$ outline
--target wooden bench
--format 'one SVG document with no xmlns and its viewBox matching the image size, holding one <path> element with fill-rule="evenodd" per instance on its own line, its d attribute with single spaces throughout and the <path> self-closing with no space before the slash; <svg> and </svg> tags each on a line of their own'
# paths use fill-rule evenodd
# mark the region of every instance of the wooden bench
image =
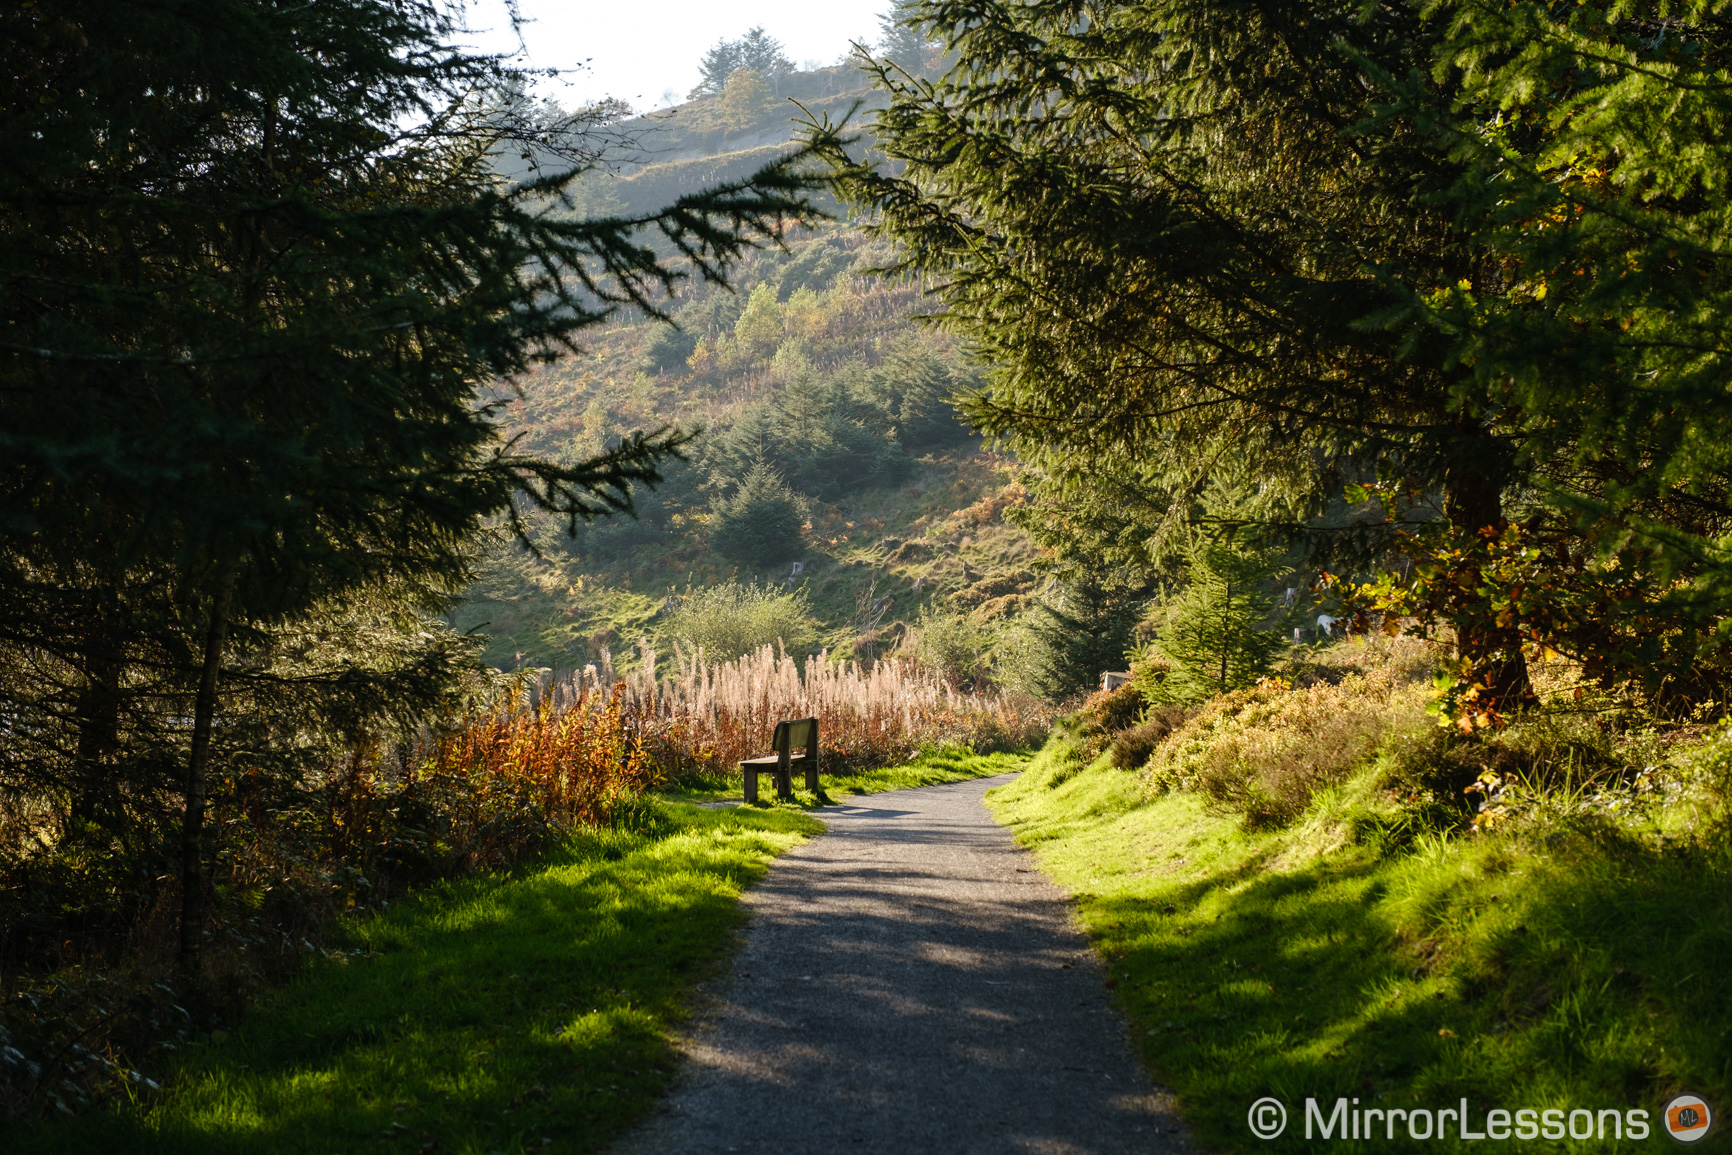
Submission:
<svg viewBox="0 0 1732 1155">
<path fill-rule="evenodd" d="M 744 760 L 740 764 L 744 777 L 744 799 L 748 804 L 758 801 L 758 774 L 763 771 L 773 774 L 779 799 L 792 798 L 791 774 L 796 765 L 804 767 L 806 787 L 814 793 L 818 793 L 819 732 L 817 718 L 778 721 L 772 740 L 773 754 Z M 800 754 L 792 753 L 797 748 L 802 750 Z"/>
</svg>

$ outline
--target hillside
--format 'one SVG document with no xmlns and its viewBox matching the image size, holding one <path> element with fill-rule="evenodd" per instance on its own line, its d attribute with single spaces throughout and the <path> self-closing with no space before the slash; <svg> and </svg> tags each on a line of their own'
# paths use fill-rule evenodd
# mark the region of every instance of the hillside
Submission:
<svg viewBox="0 0 1732 1155">
<path fill-rule="evenodd" d="M 577 190 L 579 210 L 590 214 L 647 212 L 662 207 L 679 196 L 715 184 L 746 177 L 790 146 L 795 120 L 810 115 L 840 121 L 853 113 L 857 124 L 861 115 L 883 106 L 883 95 L 871 89 L 864 74 L 849 66 L 837 66 L 783 76 L 746 102 L 713 95 L 619 122 L 612 131 L 623 143 L 615 149 L 609 165 L 586 178 Z"/>
<path fill-rule="evenodd" d="M 1036 589 L 1033 545 L 1002 515 L 1024 498 L 1010 459 L 983 446 L 954 415 L 949 397 L 976 384 L 979 371 L 958 343 L 916 320 L 924 305 L 917 287 L 868 274 L 888 254 L 839 222 L 791 237 L 784 250 L 758 252 L 738 270 L 732 290 L 688 283 L 672 306 L 677 328 L 643 317 L 624 318 L 592 338 L 585 352 L 528 376 L 509 408 L 510 430 L 525 448 L 574 461 L 633 431 L 671 426 L 700 432 L 659 490 L 639 493 L 639 518 L 608 518 L 567 538 L 559 527 L 537 523 L 537 556 L 512 543 L 499 544 L 454 622 L 489 636 L 485 660 L 501 669 L 580 666 L 609 652 L 620 661 L 646 639 L 666 653 L 665 615 L 683 591 L 732 579 L 803 592 L 819 624 L 818 645 L 843 654 L 874 658 L 888 651 L 924 610 L 960 615 L 987 626 L 1011 621 Z M 791 139 L 785 104 L 756 123 L 730 129 L 714 97 L 641 121 L 641 161 L 589 179 L 583 211 L 637 209 L 748 170 Z M 799 511 L 802 531 L 731 551 L 717 547 L 718 514 L 752 484 L 785 487 Z M 816 111 L 844 112 L 860 95 L 857 74 L 838 68 L 786 78 L 782 85 Z"/>
</svg>

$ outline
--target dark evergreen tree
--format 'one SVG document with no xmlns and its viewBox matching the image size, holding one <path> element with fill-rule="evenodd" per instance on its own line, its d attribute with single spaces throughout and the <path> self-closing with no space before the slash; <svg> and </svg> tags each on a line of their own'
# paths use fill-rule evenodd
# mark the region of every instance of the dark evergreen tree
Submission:
<svg viewBox="0 0 1732 1155">
<path fill-rule="evenodd" d="M 894 435 L 893 422 L 880 410 L 853 397 L 844 375 L 804 372 L 788 384 L 778 396 L 747 409 L 734 424 L 699 451 L 718 482 L 725 483 L 744 477 L 756 462 L 767 463 L 799 491 L 827 501 L 864 488 L 894 483 L 907 476 L 911 462 Z"/>
<path fill-rule="evenodd" d="M 774 86 L 795 70 L 794 64 L 786 57 L 783 44 L 766 33 L 761 25 L 748 30 L 737 43 L 740 55 L 740 65 L 757 73 Z"/>
<path fill-rule="evenodd" d="M 1026 459 L 1084 471 L 1096 462 L 1153 461 L 1168 492 L 1189 492 L 1222 460 L 1253 461 L 1304 521 L 1338 498 L 1347 483 L 1382 470 L 1438 494 L 1448 520 L 1470 532 L 1505 522 L 1505 497 L 1528 479 L 1510 416 L 1437 330 L 1387 324 L 1417 290 L 1470 280 L 1486 271 L 1485 253 L 1439 201 L 1464 172 L 1445 146 L 1414 130 L 1363 131 L 1389 99 L 1370 77 L 1425 75 L 1441 33 L 1410 7 L 1326 1 L 1175 0 L 1078 8 L 1064 4 L 1001 5 L 987 0 L 930 0 L 912 9 L 958 52 L 958 64 L 936 84 L 909 78 L 884 61 L 868 67 L 890 99 L 873 130 L 891 165 L 876 166 L 829 149 L 842 195 L 874 210 L 877 229 L 901 243 L 902 270 L 929 277 L 945 323 L 975 343 L 995 370 L 966 411 L 979 429 L 1011 439 Z M 1502 698 L 1529 693 L 1519 635 L 1507 629 L 1464 640 Z M 1429 107 L 1448 107 L 1447 74 L 1420 84 Z"/>
<path fill-rule="evenodd" d="M 943 48 L 928 35 L 928 27 L 917 4 L 910 0 L 896 0 L 890 11 L 879 16 L 880 38 L 876 48 L 878 56 L 912 75 L 921 76 L 929 74 L 943 55 Z"/>
<path fill-rule="evenodd" d="M 743 66 L 741 46 L 739 42 L 720 39 L 706 53 L 699 63 L 700 81 L 688 94 L 688 100 L 720 96 L 734 71 Z"/>
<path fill-rule="evenodd" d="M 700 81 L 689 93 L 689 99 L 719 96 L 724 92 L 730 77 L 741 68 L 755 72 L 769 84 L 773 93 L 778 91 L 779 82 L 796 69 L 786 56 L 782 45 L 760 26 L 750 29 L 738 40 L 721 39 L 706 52 L 699 65 Z"/>
<path fill-rule="evenodd" d="M 1028 626 L 1040 648 L 1038 688 L 1048 698 L 1063 699 L 1098 688 L 1102 672 L 1123 669 L 1135 638 L 1136 627 L 1147 605 L 1148 593 L 1143 588 L 1115 583 L 1102 575 L 1080 572 L 1060 582 L 1054 594 L 1042 599 Z"/>
<path fill-rule="evenodd" d="M 1137 575 L 1140 581 L 1175 578 L 1185 554 L 1186 533 L 1190 527 L 1189 504 L 1164 475 L 1161 464 L 1152 460 L 1070 461 L 1060 459 L 1022 465 L 1017 477 L 1031 494 L 1028 503 L 1006 510 L 1006 517 L 1019 526 L 1062 567 L 1094 566 Z"/>
<path fill-rule="evenodd" d="M 801 556 L 806 512 L 803 502 L 770 467 L 760 462 L 748 471 L 732 495 L 717 504 L 711 523 L 710 544 L 719 554 L 742 566 L 778 566 Z"/>
<path fill-rule="evenodd" d="M 646 356 L 648 367 L 659 372 L 684 372 L 687 367 L 687 362 L 697 345 L 697 337 L 688 331 L 671 326 L 659 329 L 650 342 Z"/>
<path fill-rule="evenodd" d="M 1152 690 L 1155 699 L 1179 702 L 1201 701 L 1217 694 L 1251 685 L 1269 672 L 1276 657 L 1286 649 L 1286 621 L 1272 585 L 1283 568 L 1281 549 L 1253 541 L 1241 518 L 1245 503 L 1243 490 L 1218 486 L 1206 503 L 1207 521 L 1196 530 L 1189 546 L 1180 592 L 1160 609 L 1154 649 L 1170 666 Z"/>
<path fill-rule="evenodd" d="M 1461 391 L 1506 428 L 1538 496 L 1520 518 L 1525 538 L 1507 551 L 1546 558 L 1511 582 L 1508 603 L 1480 596 L 1493 582 L 1468 582 L 1446 565 L 1426 598 L 1458 619 L 1511 621 L 1538 647 L 1567 652 L 1607 682 L 1633 682 L 1660 697 L 1725 700 L 1732 667 L 1725 645 L 1732 576 L 1722 544 L 1732 532 L 1732 368 L 1723 351 L 1732 305 L 1732 272 L 1723 256 L 1732 210 L 1725 174 L 1732 169 L 1732 91 L 1725 83 L 1732 42 L 1724 8 L 1700 1 L 1665 5 L 1494 3 L 1452 0 L 1431 10 L 1436 43 L 1432 73 L 1460 78 L 1459 97 L 1442 110 L 1413 76 L 1392 72 L 1376 76 L 1392 97 L 1377 126 L 1378 144 L 1421 131 L 1465 169 L 1438 200 L 1473 235 L 1480 259 L 1458 279 L 1408 283 L 1400 309 L 1388 322 L 1419 341 L 1438 337 L 1472 379 Z M 1458 537 L 1440 548 L 1477 555 L 1480 543 Z"/>
<path fill-rule="evenodd" d="M 809 213 L 802 179 L 785 163 L 642 217 L 574 220 L 561 211 L 562 190 L 597 162 L 594 118 L 522 116 L 505 63 L 451 48 L 457 29 L 443 5 L 362 0 L 283 6 L 264 0 L 82 0 L 5 12 L 0 32 L 9 59 L 0 144 L 15 161 L 0 172 L 0 435 L 12 451 L 0 488 L 0 625 L 6 714 L 16 732 L 0 771 L 56 800 L 101 793 L 114 823 L 159 819 L 170 796 L 180 798 L 185 957 L 197 955 L 205 769 L 246 726 L 239 669 L 276 651 L 276 635 L 320 614 L 335 620 L 382 596 L 422 610 L 452 596 L 472 575 L 474 536 L 486 520 L 537 507 L 572 525 L 620 509 L 682 437 L 665 432 L 633 436 L 594 459 L 562 464 L 525 456 L 503 442 L 482 391 L 574 347 L 579 334 L 627 304 L 654 312 L 683 272 L 657 251 L 678 255 L 696 275 L 719 280 L 743 250 Z M 369 666 L 360 660 L 305 684 L 363 703 Z M 512 149 L 539 157 L 540 175 L 502 185 L 495 160 Z"/>
<path fill-rule="evenodd" d="M 899 443 L 911 454 L 967 439 L 971 430 L 959 417 L 954 406 L 961 395 L 979 386 L 976 376 L 923 343 L 913 342 L 892 351 L 882 364 L 865 376 L 858 389 L 863 399 L 881 410 L 889 421 Z"/>
</svg>

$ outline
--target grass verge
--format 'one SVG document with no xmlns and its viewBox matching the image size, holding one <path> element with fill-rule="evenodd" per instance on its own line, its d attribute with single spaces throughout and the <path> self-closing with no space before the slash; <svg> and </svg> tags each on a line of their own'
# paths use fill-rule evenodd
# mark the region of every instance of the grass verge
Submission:
<svg viewBox="0 0 1732 1155">
<path fill-rule="evenodd" d="M 730 934 L 745 918 L 736 898 L 775 855 L 822 829 L 816 820 L 789 809 L 713 811 L 666 801 L 646 804 L 634 829 L 614 828 L 577 833 L 539 864 L 512 877 L 478 878 L 436 887 L 347 929 L 355 957 L 319 963 L 257 1008 L 233 1037 L 198 1044 L 165 1090 L 117 1112 L 87 1115 L 8 1138 L 7 1152 L 317 1153 L 409 1150 L 465 1154 L 596 1151 L 645 1110 L 665 1087 L 674 1055 L 668 1039 L 695 985 L 724 959 Z"/>
<path fill-rule="evenodd" d="M 1478 1130 L 1490 1108 L 1542 1110 L 1595 1113 L 1594 1138 L 1461 1142 L 1454 1127 L 1446 1139 L 1389 1141 L 1386 1118 L 1366 1149 L 1655 1150 L 1673 1147 L 1657 1126 L 1661 1105 L 1680 1089 L 1732 1114 L 1732 853 L 1722 840 L 1644 836 L 1599 820 L 1558 824 L 1541 832 L 1426 838 L 1399 847 L 1353 821 L 1368 811 L 1369 772 L 1321 794 L 1292 828 L 1250 833 L 1191 793 L 1146 797 L 1136 776 L 1098 763 L 1079 769 L 1056 742 L 1015 782 L 988 793 L 988 803 L 1055 880 L 1073 893 L 1150 1067 L 1174 1090 L 1205 1148 L 1221 1151 L 1305 1150 L 1303 1101 L 1315 1096 L 1327 1115 L 1337 1097 L 1357 1098 L 1362 1108 L 1454 1107 L 1466 1097 Z M 1274 1143 L 1252 1137 L 1246 1120 L 1251 1103 L 1268 1094 L 1287 1104 L 1289 1126 Z M 1651 1136 L 1634 1142 L 1598 1111 L 1647 1109 Z M 1702 1149 L 1732 1148 L 1719 1125 Z"/>
<path fill-rule="evenodd" d="M 964 746 L 945 746 L 923 751 L 906 763 L 847 775 L 820 774 L 820 794 L 815 796 L 803 788 L 801 776 L 795 775 L 795 805 L 803 809 L 833 803 L 837 798 L 950 783 L 1015 772 L 1028 762 L 1028 753 L 976 753 Z M 692 801 L 739 801 L 743 799 L 741 782 L 727 781 L 700 783 L 663 795 L 667 798 Z M 760 799 L 774 798 L 774 785 L 769 776 L 759 776 Z M 761 801 L 760 807 L 773 804 Z"/>
</svg>

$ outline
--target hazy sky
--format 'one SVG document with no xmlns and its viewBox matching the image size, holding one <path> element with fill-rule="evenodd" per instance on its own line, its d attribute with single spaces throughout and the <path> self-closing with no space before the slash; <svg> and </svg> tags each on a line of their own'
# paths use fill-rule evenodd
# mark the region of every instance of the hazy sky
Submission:
<svg viewBox="0 0 1732 1155">
<path fill-rule="evenodd" d="M 847 50 L 850 40 L 876 41 L 880 33 L 878 16 L 891 7 L 891 0 L 615 0 L 519 0 L 521 14 L 533 21 L 522 30 L 529 66 L 584 69 L 542 90 L 568 107 L 608 95 L 625 99 L 640 110 L 666 105 L 665 92 L 671 90 L 677 103 L 698 80 L 697 64 L 704 52 L 720 38 L 734 39 L 757 24 L 783 43 L 788 56 L 798 65 L 835 63 Z M 503 0 L 473 0 L 469 13 L 476 47 L 497 51 L 515 48 Z"/>
</svg>

